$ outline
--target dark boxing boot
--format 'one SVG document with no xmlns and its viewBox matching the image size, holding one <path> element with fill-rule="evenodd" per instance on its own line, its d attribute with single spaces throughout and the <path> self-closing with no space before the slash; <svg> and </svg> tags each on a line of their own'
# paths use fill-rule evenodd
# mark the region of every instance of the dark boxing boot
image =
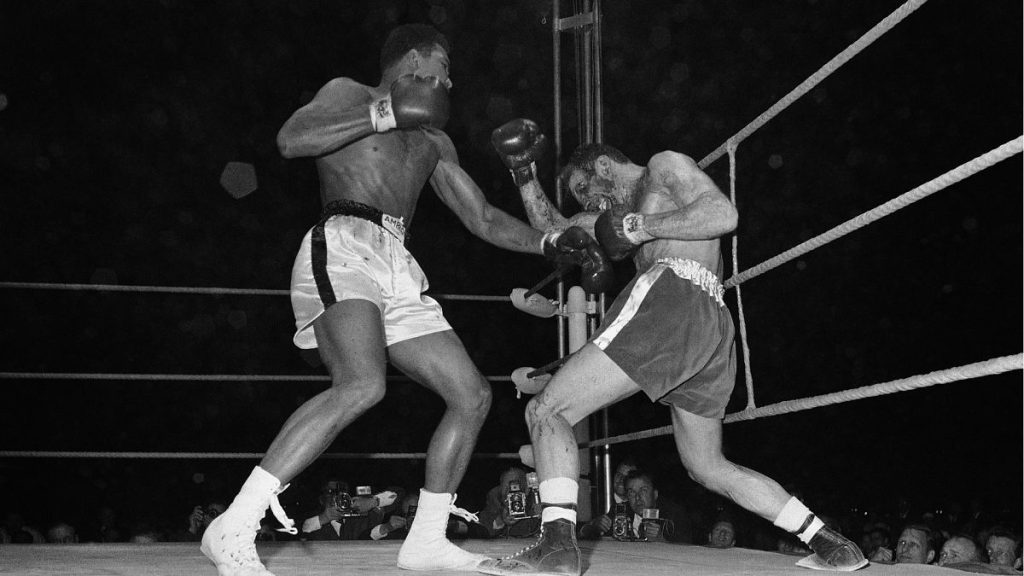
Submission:
<svg viewBox="0 0 1024 576">
<path fill-rule="evenodd" d="M 820 561 L 833 570 L 842 571 L 853 571 L 865 566 L 869 563 L 857 545 L 826 525 L 819 529 L 810 539 L 809 546 L 815 553 Z"/>
<path fill-rule="evenodd" d="M 511 556 L 497 560 L 489 560 L 481 563 L 477 568 L 477 572 L 499 576 L 581 576 L 581 555 L 576 539 L 575 524 L 568 520 L 559 518 L 542 524 L 540 534 L 536 542 Z"/>
</svg>

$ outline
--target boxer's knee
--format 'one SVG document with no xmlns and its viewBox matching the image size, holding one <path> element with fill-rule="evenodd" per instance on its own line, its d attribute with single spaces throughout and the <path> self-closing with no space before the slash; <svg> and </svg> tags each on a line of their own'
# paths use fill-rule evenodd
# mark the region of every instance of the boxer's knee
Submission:
<svg viewBox="0 0 1024 576">
<path fill-rule="evenodd" d="M 560 407 L 554 404 L 546 394 L 542 393 L 533 397 L 528 403 L 525 412 L 525 419 L 528 427 L 532 430 L 539 424 L 556 417 L 562 416 L 562 411 Z"/>
<path fill-rule="evenodd" d="M 340 411 L 344 409 L 353 409 L 360 413 L 365 411 L 379 403 L 384 398 L 386 390 L 384 378 L 370 376 L 351 378 L 332 375 L 332 386 L 330 390 L 330 402 Z"/>
</svg>

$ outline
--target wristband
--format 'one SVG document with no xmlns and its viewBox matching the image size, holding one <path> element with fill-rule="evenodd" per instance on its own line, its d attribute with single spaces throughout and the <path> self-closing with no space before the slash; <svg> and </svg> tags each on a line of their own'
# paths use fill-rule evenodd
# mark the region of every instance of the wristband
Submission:
<svg viewBox="0 0 1024 576">
<path fill-rule="evenodd" d="M 371 122 L 376 132 L 385 132 L 393 129 L 397 127 L 396 120 L 392 108 L 390 95 L 387 96 L 369 105 L 370 111 Z"/>
<path fill-rule="evenodd" d="M 624 216 L 622 220 L 622 228 L 624 236 L 635 244 L 640 244 L 654 237 L 644 229 L 645 215 L 640 213 L 629 213 Z"/>
<path fill-rule="evenodd" d="M 553 247 L 558 238 L 562 233 L 561 231 L 552 231 L 544 234 L 541 241 L 541 247 L 542 253 L 546 253 L 546 247 L 550 245 Z"/>
<path fill-rule="evenodd" d="M 510 169 L 514 182 L 517 187 L 520 187 L 536 179 L 536 166 L 535 162 L 532 162 L 525 166 Z"/>
</svg>

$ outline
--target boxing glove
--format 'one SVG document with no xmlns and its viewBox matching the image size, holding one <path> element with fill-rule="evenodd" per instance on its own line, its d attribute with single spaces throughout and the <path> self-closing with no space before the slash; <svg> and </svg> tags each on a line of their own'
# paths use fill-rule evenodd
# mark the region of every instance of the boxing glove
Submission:
<svg viewBox="0 0 1024 576">
<path fill-rule="evenodd" d="M 595 294 L 607 291 L 613 282 L 614 274 L 611 263 L 600 246 L 581 227 L 573 226 L 561 232 L 548 233 L 543 237 L 542 244 L 545 256 L 559 266 L 570 265 L 579 265 L 581 269 L 581 284 L 587 294 Z"/>
<path fill-rule="evenodd" d="M 655 238 L 644 229 L 644 214 L 629 212 L 622 204 L 617 204 L 602 212 L 595 223 L 595 233 L 598 242 L 609 258 L 616 262 L 632 255 L 641 244 Z"/>
<path fill-rule="evenodd" d="M 545 152 L 547 140 L 536 123 L 527 119 L 516 119 L 506 123 L 493 131 L 491 137 L 492 145 L 504 163 L 510 170 L 516 185 L 520 186 L 535 178 L 536 170 L 535 161 Z"/>
<path fill-rule="evenodd" d="M 449 118 L 449 103 L 447 89 L 436 76 L 422 77 L 408 74 L 400 77 L 394 82 L 388 95 L 370 105 L 371 121 L 376 132 L 385 132 L 391 130 L 427 126 L 442 129 Z"/>
</svg>

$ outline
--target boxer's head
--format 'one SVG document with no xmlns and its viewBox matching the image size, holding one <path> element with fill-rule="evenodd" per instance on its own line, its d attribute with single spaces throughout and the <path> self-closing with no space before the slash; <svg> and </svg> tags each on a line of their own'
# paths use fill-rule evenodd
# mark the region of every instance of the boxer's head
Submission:
<svg viewBox="0 0 1024 576">
<path fill-rule="evenodd" d="M 421 77 L 435 76 L 446 88 L 451 89 L 452 83 L 449 77 L 449 61 L 450 45 L 446 37 L 431 26 L 424 24 L 407 24 L 395 28 L 390 33 L 381 51 L 380 62 L 381 71 L 386 72 L 391 68 L 400 65 L 406 67 L 401 73 L 411 73 Z"/>
<path fill-rule="evenodd" d="M 562 186 L 569 191 L 585 211 L 601 211 L 610 208 L 612 204 L 626 204 L 625 190 L 616 186 L 617 166 L 631 163 L 629 158 L 616 148 L 605 144 L 592 143 L 579 146 L 574 152 L 559 175 Z"/>
</svg>

